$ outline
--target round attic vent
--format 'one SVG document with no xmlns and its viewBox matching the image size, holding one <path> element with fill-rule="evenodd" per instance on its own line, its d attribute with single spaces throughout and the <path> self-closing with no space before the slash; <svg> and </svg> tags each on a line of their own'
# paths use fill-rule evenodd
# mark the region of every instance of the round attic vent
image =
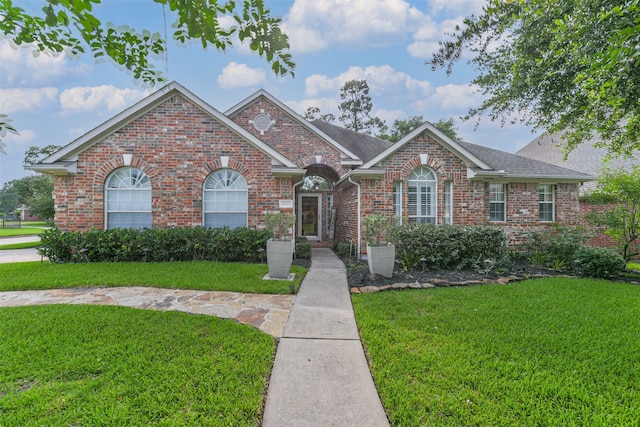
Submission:
<svg viewBox="0 0 640 427">
<path fill-rule="evenodd" d="M 261 132 L 263 132 L 269 129 L 271 125 L 271 119 L 269 115 L 264 113 L 259 113 L 261 114 L 256 115 L 253 121 L 254 127 Z"/>
</svg>

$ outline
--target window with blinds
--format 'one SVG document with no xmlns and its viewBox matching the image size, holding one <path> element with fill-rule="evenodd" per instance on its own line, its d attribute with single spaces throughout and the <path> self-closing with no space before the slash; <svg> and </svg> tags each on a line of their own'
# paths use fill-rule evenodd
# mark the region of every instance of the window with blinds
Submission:
<svg viewBox="0 0 640 427">
<path fill-rule="evenodd" d="M 437 224 L 437 181 L 435 173 L 431 168 L 424 166 L 420 166 L 412 171 L 408 182 L 409 188 L 408 194 L 409 198 L 408 203 L 408 214 L 409 222 Z"/>
<path fill-rule="evenodd" d="M 152 228 L 152 190 L 150 178 L 142 170 L 131 167 L 125 167 L 116 170 L 108 176 L 105 186 L 106 212 L 106 229 L 123 228 Z"/>
<path fill-rule="evenodd" d="M 224 227 L 234 228 L 241 227 L 246 227 L 248 223 L 248 188 L 246 180 L 236 171 L 229 169 L 220 169 L 212 173 L 206 180 L 204 184 L 204 193 L 203 197 L 204 213 L 204 226 L 213 228 Z"/>
</svg>

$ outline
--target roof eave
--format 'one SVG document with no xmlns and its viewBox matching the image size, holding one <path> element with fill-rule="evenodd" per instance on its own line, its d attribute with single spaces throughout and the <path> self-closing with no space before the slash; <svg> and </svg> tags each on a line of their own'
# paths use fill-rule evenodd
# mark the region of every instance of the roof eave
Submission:
<svg viewBox="0 0 640 427">
<path fill-rule="evenodd" d="M 54 175 L 70 175 L 77 174 L 77 162 L 73 161 L 66 161 L 64 162 L 60 162 L 48 164 L 24 165 L 24 169 L 32 170 L 36 172 L 49 174 Z"/>
</svg>

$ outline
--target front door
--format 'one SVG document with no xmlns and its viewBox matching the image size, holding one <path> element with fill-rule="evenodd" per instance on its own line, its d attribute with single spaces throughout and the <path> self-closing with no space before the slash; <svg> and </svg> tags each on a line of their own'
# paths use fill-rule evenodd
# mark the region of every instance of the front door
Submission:
<svg viewBox="0 0 640 427">
<path fill-rule="evenodd" d="M 304 194 L 300 193 L 298 197 L 298 235 L 306 237 L 310 240 L 315 241 L 320 241 L 322 236 L 322 199 L 321 194 Z"/>
</svg>

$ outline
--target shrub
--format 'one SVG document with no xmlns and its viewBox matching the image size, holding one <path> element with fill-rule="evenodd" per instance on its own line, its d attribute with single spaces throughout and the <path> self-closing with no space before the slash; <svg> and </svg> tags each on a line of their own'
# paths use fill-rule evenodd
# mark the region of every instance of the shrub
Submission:
<svg viewBox="0 0 640 427">
<path fill-rule="evenodd" d="M 507 237 L 502 227 L 449 225 L 413 224 L 407 224 L 392 229 L 390 241 L 396 246 L 396 256 L 405 269 L 415 269 L 425 267 L 432 269 L 447 269 L 482 268 L 485 259 L 492 259 L 495 265 L 501 263 L 507 255 Z"/>
<path fill-rule="evenodd" d="M 523 244 L 523 248 L 532 263 L 555 269 L 567 268 L 574 262 L 576 251 L 584 247 L 591 234 L 580 227 L 576 227 L 560 226 L 554 225 L 551 229 L 531 232 L 526 235 L 527 243 Z"/>
<path fill-rule="evenodd" d="M 311 254 L 312 246 L 306 237 L 297 237 L 296 240 L 295 253 L 296 251 L 296 257 L 302 259 L 311 259 Z"/>
<path fill-rule="evenodd" d="M 601 248 L 583 248 L 575 252 L 575 261 L 577 273 L 582 276 L 598 278 L 605 278 L 616 277 L 626 269 L 626 261 L 618 254 L 607 249 Z"/>
<path fill-rule="evenodd" d="M 344 241 L 334 241 L 334 249 L 337 253 L 339 257 L 344 258 L 349 258 L 355 255 L 357 248 L 354 244 Z"/>
<path fill-rule="evenodd" d="M 83 232 L 63 232 L 55 227 L 42 233 L 41 238 L 42 246 L 38 252 L 55 262 L 69 263 L 78 262 L 152 262 L 210 260 L 225 262 L 259 262 L 259 249 L 264 248 L 271 235 L 269 231 L 244 228 L 235 229 L 195 227 L 190 228 L 134 229 L 91 230 Z"/>
</svg>

